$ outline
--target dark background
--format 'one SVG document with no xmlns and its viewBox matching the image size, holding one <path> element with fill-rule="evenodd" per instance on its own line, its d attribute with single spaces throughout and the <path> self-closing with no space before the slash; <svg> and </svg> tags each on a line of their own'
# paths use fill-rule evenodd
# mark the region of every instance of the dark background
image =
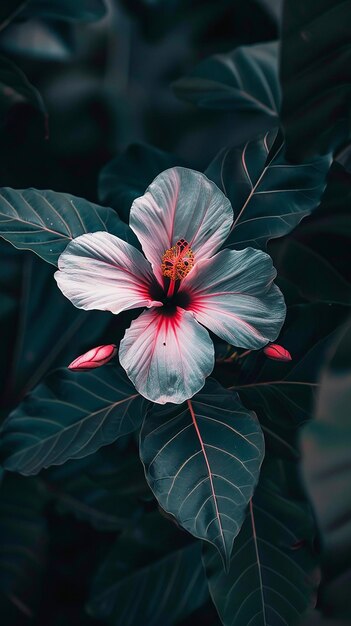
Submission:
<svg viewBox="0 0 351 626">
<path fill-rule="evenodd" d="M 208 55 L 226 52 L 244 44 L 274 40 L 279 37 L 282 3 L 278 0 L 119 0 L 109 0 L 107 15 L 95 23 L 38 18 L 30 5 L 0 32 L 0 53 L 17 64 L 40 93 L 46 108 L 45 115 L 22 98 L 7 92 L 1 82 L 0 185 L 18 188 L 33 187 L 71 193 L 96 202 L 99 171 L 109 160 L 125 151 L 131 143 L 140 142 L 176 154 L 179 162 L 202 171 L 224 145 L 238 145 L 275 125 L 277 121 L 228 111 L 203 110 L 176 98 L 171 84 Z M 91 626 L 104 623 L 85 610 L 96 569 L 115 541 L 116 529 L 105 524 L 103 533 L 95 519 L 94 503 L 89 496 L 97 489 L 97 514 L 121 516 L 114 480 L 121 481 L 120 472 L 131 472 L 139 509 L 144 512 L 157 511 L 157 506 L 145 484 L 140 465 L 114 467 L 117 451 L 123 460 L 136 457 L 136 441 L 131 437 L 109 448 L 99 471 L 99 458 L 68 462 L 64 467 L 44 471 L 36 479 L 7 473 L 0 492 L 0 613 L 2 626 Z M 53 284 L 51 268 L 28 252 L 19 252 L 1 240 L 2 311 L 0 336 L 3 355 L 1 366 L 1 414 L 3 418 L 48 371 L 76 357 L 82 325 L 85 333 L 79 351 L 99 343 L 102 335 L 110 340 L 122 334 L 130 315 L 123 314 L 118 325 L 101 314 L 81 323 Z M 297 241 L 310 246 L 322 259 L 322 266 L 316 265 L 316 293 L 311 295 L 310 285 L 296 299 L 315 303 L 315 311 L 306 322 L 319 330 L 326 308 L 332 306 L 334 316 L 324 325 L 333 331 L 348 318 L 350 297 L 350 240 L 337 233 L 331 241 L 328 231 L 317 232 L 315 218 L 308 218 L 305 231 L 298 231 Z M 347 142 L 339 142 L 337 162 L 323 202 L 326 216 L 334 212 L 344 220 L 350 197 L 350 180 Z M 336 570 L 332 558 L 323 563 L 322 593 L 316 606 L 333 617 L 334 595 L 327 587 Z M 179 625 L 217 626 L 220 622 L 215 609 L 209 599 Z M 340 626 L 351 624 L 345 607 L 349 572 L 341 587 L 342 606 Z M 284 250 L 272 243 L 272 254 L 284 256 Z M 315 547 L 319 552 L 322 539 L 316 530 Z M 180 542 L 186 544 L 188 536 L 179 529 Z M 148 549 L 157 551 L 158 536 L 155 529 L 154 544 Z M 289 262 L 288 279 L 292 276 L 295 260 Z M 294 304 L 298 290 L 287 295 Z M 344 75 L 340 68 L 340 83 L 344 84 Z M 325 623 L 311 620 L 306 625 Z M 350 561 L 345 558 L 348 573 Z"/>
</svg>

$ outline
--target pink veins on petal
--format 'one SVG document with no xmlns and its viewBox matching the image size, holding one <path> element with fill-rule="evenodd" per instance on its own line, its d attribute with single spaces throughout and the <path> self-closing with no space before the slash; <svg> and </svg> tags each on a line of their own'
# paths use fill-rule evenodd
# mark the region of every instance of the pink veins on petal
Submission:
<svg viewBox="0 0 351 626">
<path fill-rule="evenodd" d="M 218 252 L 229 233 L 233 220 L 233 212 L 228 198 L 201 173 L 184 168 L 172 168 L 158 175 L 143 196 L 135 200 L 131 208 L 130 225 L 141 244 L 144 254 L 125 241 L 107 232 L 88 233 L 72 240 L 60 257 L 55 277 L 62 292 L 77 308 L 107 310 L 115 313 L 134 308 L 145 308 L 126 331 L 119 348 L 120 362 L 138 391 L 148 399 L 162 404 L 166 402 L 182 403 L 201 389 L 214 366 L 214 346 L 206 328 L 236 347 L 258 349 L 277 338 L 285 317 L 285 304 L 282 294 L 273 282 L 276 274 L 269 256 L 262 251 L 249 248 L 239 251 L 225 249 Z"/>
</svg>

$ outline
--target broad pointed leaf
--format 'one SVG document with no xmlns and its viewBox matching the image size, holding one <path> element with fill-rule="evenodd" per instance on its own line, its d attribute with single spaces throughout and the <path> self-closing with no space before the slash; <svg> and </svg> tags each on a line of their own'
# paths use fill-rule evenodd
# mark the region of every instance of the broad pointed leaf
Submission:
<svg viewBox="0 0 351 626">
<path fill-rule="evenodd" d="M 238 383 L 233 386 L 240 396 L 244 404 L 256 412 L 265 435 L 266 445 L 269 450 L 288 458 L 297 458 L 299 454 L 297 435 L 297 429 L 312 417 L 315 399 L 318 389 L 320 369 L 326 354 L 335 337 L 336 329 L 345 319 L 345 311 L 339 307 L 330 307 L 324 304 L 297 305 L 289 308 L 286 321 L 278 341 L 292 354 L 292 361 L 285 363 L 272 361 L 266 358 L 263 353 L 249 355 L 243 363 Z M 226 380 L 230 379 L 229 372 Z"/>
<path fill-rule="evenodd" d="M 177 96 L 200 107 L 219 110 L 246 111 L 257 114 L 263 114 L 269 117 L 277 118 L 280 106 L 280 88 L 278 78 L 278 42 L 265 43 L 239 47 L 229 53 L 215 55 L 203 61 L 193 69 L 190 73 L 173 84 L 174 89 Z"/>
<path fill-rule="evenodd" d="M 350 65 L 351 43 L 349 33 L 351 6 L 350 0 L 326 0 L 308 3 L 304 0 L 285 0 L 282 24 L 281 62 L 280 66 L 283 102 L 281 114 L 286 140 L 287 158 L 300 162 L 311 155 L 327 153 L 336 149 L 349 140 L 351 135 L 351 94 Z"/>
<path fill-rule="evenodd" d="M 204 604 L 208 597 L 208 589 L 201 561 L 201 546 L 197 543 L 184 543 L 184 536 L 168 521 L 155 512 L 145 516 L 139 526 L 122 534 L 98 571 L 92 586 L 91 598 L 88 607 L 94 617 L 105 620 L 114 626 L 139 626 L 144 623 L 150 626 L 169 625 L 177 623 L 182 619 Z"/>
<path fill-rule="evenodd" d="M 204 559 L 211 594 L 224 626 L 284 626 L 292 626 L 299 623 L 300 617 L 315 604 L 315 592 L 318 581 L 316 559 L 313 548 L 314 530 L 313 518 L 308 505 L 303 499 L 296 497 L 286 485 L 285 472 L 293 473 L 293 466 L 284 466 L 280 461 L 270 460 L 264 464 L 258 486 L 239 535 L 236 539 L 228 573 L 223 572 L 218 554 L 211 546 L 204 545 Z"/>
<path fill-rule="evenodd" d="M 247 247 L 264 248 L 268 240 L 285 235 L 298 225 L 301 220 L 312 212 L 318 205 L 326 184 L 326 177 L 330 164 L 330 157 L 319 158 L 303 165 L 294 166 L 286 162 L 283 155 L 283 143 L 278 146 L 274 156 L 270 153 L 275 136 L 272 132 L 253 141 L 248 142 L 241 148 L 226 148 L 215 158 L 206 171 L 207 176 L 217 184 L 230 200 L 234 211 L 234 220 L 232 230 L 225 245 L 238 249 Z"/>
<path fill-rule="evenodd" d="M 305 427 L 301 434 L 301 447 L 303 458 L 303 470 L 309 494 L 312 500 L 323 538 L 324 549 L 334 571 L 341 574 L 346 565 L 350 566 L 351 548 L 351 525 L 350 514 L 351 500 L 350 483 L 351 479 L 350 456 L 351 428 L 350 414 L 351 402 L 351 324 L 347 323 L 338 334 L 321 377 L 321 384 L 316 406 L 316 419 Z"/>
<path fill-rule="evenodd" d="M 351 219 L 350 212 L 351 190 L 351 174 L 337 163 L 333 163 L 325 192 L 318 210 L 300 224 L 290 236 L 274 243 L 271 247 L 270 252 L 279 276 L 285 278 L 294 284 L 302 296 L 309 300 L 350 305 L 351 301 L 351 277 L 349 269 L 351 265 Z"/>
<path fill-rule="evenodd" d="M 84 199 L 63 193 L 50 191 L 41 191 L 33 189 L 19 190 L 3 187 L 0 191 L 0 235 L 19 249 L 28 249 L 33 251 L 49 263 L 56 264 L 58 258 L 72 238 L 88 232 L 107 231 L 133 243 L 135 239 L 129 227 L 121 221 L 112 209 L 98 206 Z"/>
<path fill-rule="evenodd" d="M 240 529 L 248 502 L 256 485 L 264 452 L 263 435 L 255 415 L 241 405 L 237 394 L 226 390 L 213 380 L 209 380 L 202 391 L 185 404 L 175 407 L 169 404 L 162 407 L 155 405 L 144 421 L 141 433 L 140 448 L 141 458 L 145 466 L 146 476 L 151 488 L 163 509 L 172 514 L 183 527 L 195 536 L 213 543 L 219 551 L 224 562 L 228 562 L 234 540 Z"/>
<path fill-rule="evenodd" d="M 0 269 L 0 284 L 1 298 L 0 321 L 3 331 L 1 335 L 1 364 L 0 407 L 7 414 L 22 398 L 24 394 L 35 386 L 50 369 L 69 364 L 75 357 L 95 345 L 103 343 L 103 334 L 112 318 L 107 312 L 85 312 L 75 308 L 60 292 L 53 278 L 54 268 L 35 255 L 23 251 L 19 252 L 5 241 L 1 241 L 2 263 Z M 118 337 L 118 331 L 114 329 L 112 334 L 115 341 Z M 110 342 L 110 335 L 108 330 L 106 343 Z"/>
<path fill-rule="evenodd" d="M 315 420 L 304 427 L 301 433 L 300 441 L 302 456 L 302 469 L 308 494 L 311 499 L 320 531 L 323 554 L 322 566 L 325 583 L 322 587 L 319 598 L 319 609 L 327 616 L 333 619 L 332 623 L 321 621 L 321 625 L 347 624 L 351 613 L 350 585 L 351 577 L 351 532 L 350 509 L 351 505 L 350 484 L 351 479 L 350 458 L 351 428 L 350 416 L 351 404 L 351 324 L 349 320 L 338 334 L 329 353 L 321 376 L 319 393 L 317 398 Z"/>
<path fill-rule="evenodd" d="M 144 194 L 145 190 L 158 174 L 167 169 L 176 166 L 186 166 L 185 162 L 180 158 L 174 155 L 160 150 L 154 147 L 141 144 L 132 144 L 127 150 L 106 164 L 100 173 L 98 193 L 100 202 L 105 205 L 114 207 L 125 222 L 129 223 L 129 216 L 131 205 L 136 198 Z"/>
<path fill-rule="evenodd" d="M 46 563 L 48 540 L 47 524 L 43 512 L 45 501 L 34 480 L 7 474 L 0 488 L 0 592 L 12 606 L 17 608 L 20 621 L 25 616 L 26 620 L 33 616 L 33 611 L 38 607 L 44 570 Z"/>
<path fill-rule="evenodd" d="M 4 468 L 27 475 L 35 474 L 45 467 L 64 463 L 68 459 L 81 458 L 114 441 L 119 437 L 135 430 L 138 426 L 144 413 L 145 400 L 137 394 L 134 388 L 120 367 L 110 364 L 99 370 L 83 373 L 79 373 L 64 369 L 53 372 L 37 387 L 23 401 L 10 415 L 4 423 L 1 438 L 1 452 Z"/>
<path fill-rule="evenodd" d="M 41 473 L 41 477 L 48 491 L 53 497 L 56 504 L 56 508 L 60 514 L 72 514 L 79 520 L 88 522 L 95 528 L 101 531 L 113 531 L 130 528 L 141 516 L 143 512 L 142 502 L 151 494 L 145 479 L 143 468 L 136 449 L 130 445 L 124 445 L 124 438 L 111 445 L 102 448 L 95 453 L 83 459 L 68 461 L 62 466 L 54 466 Z"/>
</svg>

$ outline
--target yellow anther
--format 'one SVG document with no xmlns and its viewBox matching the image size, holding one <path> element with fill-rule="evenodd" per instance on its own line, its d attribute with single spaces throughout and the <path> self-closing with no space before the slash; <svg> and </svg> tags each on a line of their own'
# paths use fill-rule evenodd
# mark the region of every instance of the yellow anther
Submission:
<svg viewBox="0 0 351 626">
<path fill-rule="evenodd" d="M 165 252 L 162 257 L 162 264 L 161 266 L 163 275 L 171 280 L 182 280 L 190 271 L 194 264 L 194 255 L 187 241 L 181 238 L 176 244 L 167 250 Z"/>
</svg>

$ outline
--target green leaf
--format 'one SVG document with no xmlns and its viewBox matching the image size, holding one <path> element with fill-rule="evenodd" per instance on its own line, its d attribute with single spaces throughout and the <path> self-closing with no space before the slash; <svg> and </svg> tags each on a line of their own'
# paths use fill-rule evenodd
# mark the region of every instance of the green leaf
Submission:
<svg viewBox="0 0 351 626">
<path fill-rule="evenodd" d="M 282 107 L 281 116 L 286 139 L 286 153 L 289 160 L 299 161 L 316 154 L 323 154 L 337 149 L 350 138 L 351 122 L 351 85 L 349 68 L 351 47 L 348 27 L 350 18 L 351 5 L 350 0 L 324 0 L 320 2 L 307 3 L 303 0 L 285 0 L 282 25 L 281 61 L 280 67 L 282 90 Z"/>
<path fill-rule="evenodd" d="M 69 21 L 83 21 L 87 22 L 99 20 L 106 14 L 106 8 L 104 0 L 74 0 L 74 3 L 70 0 L 28 0 L 28 5 L 24 13 L 25 17 L 37 17 L 45 19 L 55 19 Z"/>
<path fill-rule="evenodd" d="M 220 110 L 247 111 L 256 114 L 263 114 L 269 117 L 277 118 L 280 106 L 280 90 L 278 78 L 278 42 L 270 42 L 236 48 L 229 53 L 215 55 L 203 61 L 198 65 L 186 76 L 177 81 L 173 85 L 176 95 L 184 100 L 203 108 Z"/>
<path fill-rule="evenodd" d="M 299 456 L 297 436 L 297 429 L 312 417 L 314 404 L 318 389 L 320 369 L 326 354 L 335 336 L 337 326 L 345 319 L 345 312 L 340 307 L 330 307 L 324 304 L 312 304 L 308 305 L 297 305 L 289 308 L 283 330 L 278 340 L 292 355 L 292 361 L 286 363 L 270 361 L 261 353 L 248 356 L 238 383 L 232 387 L 240 396 L 245 405 L 256 412 L 265 436 L 266 445 L 268 449 L 281 456 L 292 459 Z"/>
<path fill-rule="evenodd" d="M 135 239 L 132 232 L 127 225 L 123 223 L 112 209 L 98 206 L 84 199 L 63 193 L 51 191 L 39 191 L 34 189 L 18 190 L 3 187 L 0 191 L 0 235 L 19 249 L 26 249 L 31 250 L 50 263 L 57 264 L 57 259 L 71 240 L 80 235 L 88 232 L 107 231 L 132 243 Z"/>
<path fill-rule="evenodd" d="M 39 606 L 42 579 L 46 562 L 48 537 L 46 521 L 42 514 L 44 502 L 36 483 L 32 480 L 13 475 L 6 475 L 0 489 L 0 592 L 18 609 L 22 620 L 24 615 L 27 619 L 33 616 L 33 610 Z"/>
<path fill-rule="evenodd" d="M 203 390 L 183 405 L 175 406 L 169 404 L 162 407 L 155 404 L 145 419 L 141 430 L 140 453 L 144 465 L 148 482 L 162 508 L 174 516 L 179 523 L 193 535 L 213 543 L 219 551 L 224 562 L 228 562 L 234 539 L 240 529 L 246 507 L 256 484 L 264 453 L 263 436 L 255 415 L 243 407 L 236 393 L 223 389 L 215 380 L 208 380 Z"/>
<path fill-rule="evenodd" d="M 311 213 L 318 205 L 326 184 L 326 177 L 330 163 L 330 157 L 320 158 L 304 165 L 294 166 L 284 160 L 282 142 L 278 145 L 273 157 L 271 150 L 275 137 L 275 133 L 268 133 L 255 140 L 247 142 L 244 147 L 223 149 L 204 173 L 215 182 L 231 201 L 234 213 L 233 227 L 225 245 L 239 250 L 249 246 L 256 248 L 265 248 L 268 240 L 286 235 L 305 217 Z"/>
<path fill-rule="evenodd" d="M 145 516 L 139 526 L 122 534 L 98 571 L 93 583 L 89 607 L 89 612 L 96 618 L 106 620 L 114 626 L 139 626 L 144 623 L 149 626 L 170 625 L 178 622 L 204 604 L 209 594 L 201 561 L 201 546 L 197 543 L 184 544 L 184 536 L 168 521 L 155 512 Z"/>
<path fill-rule="evenodd" d="M 351 324 L 347 323 L 338 334 L 321 377 L 321 383 L 316 405 L 316 419 L 304 428 L 301 435 L 301 446 L 303 458 L 303 471 L 308 491 L 313 503 L 316 515 L 322 534 L 324 550 L 334 572 L 340 574 L 345 567 L 350 568 L 351 544 L 351 525 L 350 514 L 351 500 L 350 483 L 351 479 L 350 456 L 351 430 L 350 414 L 351 404 L 351 360 L 350 356 L 351 340 Z"/>
<path fill-rule="evenodd" d="M 280 275 L 292 281 L 298 288 L 301 295 L 309 300 L 347 305 L 351 305 L 351 282 L 347 275 L 347 270 L 350 266 L 350 239 L 347 235 L 347 230 L 350 226 L 350 218 L 331 218 L 314 223 L 313 228 L 303 228 L 280 250 L 275 266 Z M 322 241 L 323 234 L 325 241 L 328 237 L 328 225 L 330 229 L 330 247 L 320 252 L 318 248 Z M 338 259 L 343 261 L 340 270 L 334 266 L 333 257 L 336 251 Z M 340 230 L 340 236 L 335 233 L 336 229 Z"/>
<path fill-rule="evenodd" d="M 181 158 L 148 145 L 138 144 L 132 144 L 127 150 L 106 164 L 100 174 L 98 192 L 100 202 L 105 205 L 114 207 L 123 220 L 128 223 L 130 210 L 134 199 L 144 194 L 147 187 L 159 173 L 171 167 L 186 165 Z"/>
<path fill-rule="evenodd" d="M 39 92 L 28 80 L 25 75 L 13 62 L 9 61 L 6 57 L 0 56 L 0 119 L 2 125 L 6 125 L 7 120 L 15 107 L 28 107 L 40 113 L 43 121 L 42 125 L 43 133 L 47 134 L 47 115 L 44 103 Z"/>
<path fill-rule="evenodd" d="M 22 399 L 24 394 L 35 386 L 51 368 L 66 366 L 76 357 L 95 345 L 104 343 L 104 330 L 106 334 L 106 344 L 111 341 L 110 331 L 105 330 L 109 323 L 115 323 L 108 312 L 86 312 L 73 307 L 58 289 L 53 277 L 53 267 L 34 255 L 27 252 L 20 252 L 5 241 L 1 241 L 0 292 L 1 290 L 0 323 L 2 328 L 7 328 L 7 332 L 3 333 L 0 363 L 0 405 L 3 411 L 7 413 Z M 118 339 L 118 329 L 113 329 L 113 340 Z"/>
<path fill-rule="evenodd" d="M 349 271 L 351 260 L 351 219 L 350 215 L 351 187 L 351 174 L 337 163 L 333 163 L 325 192 L 318 210 L 300 224 L 291 235 L 276 243 L 270 250 L 279 276 L 285 278 L 294 284 L 302 296 L 309 300 L 347 305 L 351 305 L 351 279 Z"/>
<path fill-rule="evenodd" d="M 314 604 L 316 584 L 318 580 L 316 562 L 313 548 L 314 530 L 313 518 L 308 505 L 301 497 L 294 496 L 287 484 L 286 476 L 295 472 L 293 465 L 283 465 L 281 461 L 271 459 L 264 462 L 259 483 L 242 528 L 236 540 L 228 574 L 223 571 L 218 555 L 211 546 L 204 545 L 204 562 L 209 582 L 210 592 L 224 626 L 241 626 L 245 624 L 279 626 L 291 626 L 298 623 L 301 616 Z"/>
<path fill-rule="evenodd" d="M 36 387 L 10 415 L 4 423 L 2 431 L 1 448 L 4 468 L 27 475 L 35 474 L 45 467 L 62 464 L 68 459 L 81 458 L 114 441 L 119 437 L 137 429 L 144 413 L 146 401 L 136 393 L 135 389 L 119 366 L 110 364 L 98 370 L 90 372 L 76 372 L 66 369 L 58 370 L 48 375 L 44 381 Z"/>
<path fill-rule="evenodd" d="M 141 504 L 142 500 L 147 498 L 150 493 L 144 474 L 137 450 L 131 446 L 119 445 L 120 439 L 115 444 L 101 448 L 94 454 L 79 460 L 68 461 L 64 466 L 53 467 L 40 475 L 46 487 L 55 500 L 57 509 L 60 514 L 72 514 L 79 520 L 88 522 L 95 528 L 101 531 L 113 531 L 130 528 L 140 517 L 143 511 Z"/>
</svg>

